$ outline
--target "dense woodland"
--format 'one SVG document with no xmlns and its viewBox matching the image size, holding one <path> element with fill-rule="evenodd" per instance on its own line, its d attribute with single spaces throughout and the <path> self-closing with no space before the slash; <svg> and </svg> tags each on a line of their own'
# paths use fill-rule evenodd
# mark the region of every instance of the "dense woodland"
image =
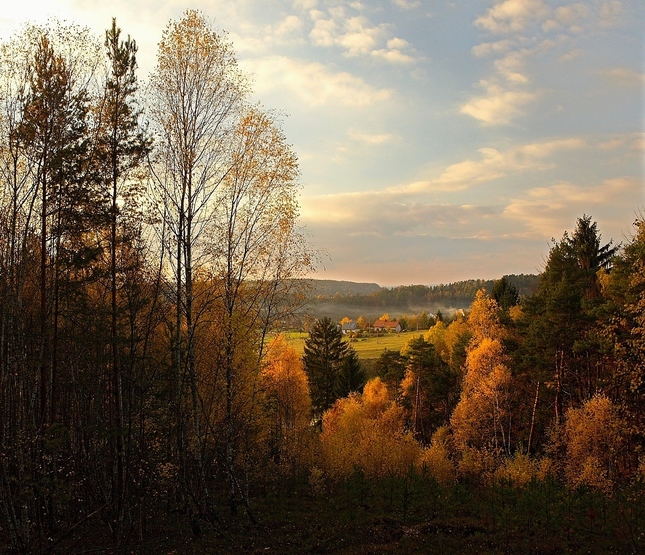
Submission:
<svg viewBox="0 0 645 555">
<path fill-rule="evenodd" d="M 530 551 L 542 542 L 551 553 L 613 542 L 618 553 L 642 549 L 645 469 L 645 220 L 637 217 L 632 236 L 621 245 L 603 242 L 595 221 L 585 215 L 553 245 L 534 292 L 527 293 L 505 278 L 479 290 L 466 314 L 434 324 L 399 352 L 386 352 L 367 368 L 332 323 L 322 318 L 313 326 L 302 358 L 275 331 L 308 295 L 301 288 L 316 259 L 297 225 L 298 166 L 275 114 L 249 102 L 250 88 L 227 39 L 192 10 L 164 30 L 155 69 L 144 90 L 137 85 L 135 41 L 123 37 L 115 21 L 100 42 L 75 26 L 30 26 L 1 45 L 0 66 L 0 549 L 22 553 L 251 552 L 275 545 L 280 552 L 361 552 L 361 542 L 400 545 L 403 553 L 426 549 L 433 537 L 448 552 L 469 552 Z M 444 291 L 402 287 L 382 294 L 409 299 Z"/>
</svg>

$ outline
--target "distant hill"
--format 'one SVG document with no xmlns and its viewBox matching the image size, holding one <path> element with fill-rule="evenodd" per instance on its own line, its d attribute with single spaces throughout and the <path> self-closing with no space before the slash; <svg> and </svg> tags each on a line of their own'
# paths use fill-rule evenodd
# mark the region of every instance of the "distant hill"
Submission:
<svg viewBox="0 0 645 555">
<path fill-rule="evenodd" d="M 310 291 L 309 295 L 311 298 L 324 297 L 324 298 L 362 296 L 371 294 L 379 291 L 383 288 L 375 283 L 359 283 L 348 281 L 343 281 L 311 279 L 306 281 L 310 287 Z"/>
<path fill-rule="evenodd" d="M 413 314 L 422 312 L 435 313 L 440 310 L 444 313 L 451 313 L 456 310 L 469 308 L 478 290 L 483 289 L 490 293 L 496 280 L 473 279 L 431 286 L 419 285 L 400 286 L 389 288 L 380 286 L 374 283 L 357 283 L 346 281 L 322 280 L 306 280 L 310 288 L 307 297 L 311 300 L 307 305 L 306 311 L 316 317 L 328 316 L 335 320 L 340 320 L 344 315 L 354 319 L 360 315 L 374 318 L 385 312 L 390 313 L 393 317 L 404 314 Z M 506 275 L 507 280 L 517 288 L 521 296 L 530 296 L 538 286 L 539 276 L 531 274 Z"/>
</svg>

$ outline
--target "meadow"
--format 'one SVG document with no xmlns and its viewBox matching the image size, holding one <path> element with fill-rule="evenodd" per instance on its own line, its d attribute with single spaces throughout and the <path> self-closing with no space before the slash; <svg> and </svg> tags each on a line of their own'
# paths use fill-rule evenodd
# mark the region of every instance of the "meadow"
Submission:
<svg viewBox="0 0 645 555">
<path fill-rule="evenodd" d="M 345 337 L 345 341 L 349 342 L 362 360 L 377 359 L 386 349 L 390 351 L 399 351 L 407 344 L 409 340 L 423 334 L 423 331 L 408 331 L 399 333 L 387 333 L 379 335 L 373 335 L 350 339 Z M 304 345 L 309 333 L 297 331 L 291 331 L 283 333 L 288 343 L 301 357 L 304 353 Z"/>
</svg>

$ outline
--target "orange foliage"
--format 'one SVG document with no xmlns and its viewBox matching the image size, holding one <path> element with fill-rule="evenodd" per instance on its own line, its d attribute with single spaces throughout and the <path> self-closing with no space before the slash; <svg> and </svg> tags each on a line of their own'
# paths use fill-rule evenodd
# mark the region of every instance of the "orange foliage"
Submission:
<svg viewBox="0 0 645 555">
<path fill-rule="evenodd" d="M 325 469 L 330 477 L 338 479 L 345 478 L 360 469 L 369 477 L 379 477 L 405 474 L 410 471 L 421 455 L 421 449 L 410 433 L 405 431 L 403 409 L 389 399 L 386 385 L 377 378 L 367 383 L 362 394 L 353 394 L 346 398 L 338 400 L 323 416 L 323 431 L 321 435 L 321 442 Z"/>
<path fill-rule="evenodd" d="M 269 345 L 266 363 L 261 375 L 261 383 L 266 399 L 265 404 L 270 422 L 270 440 L 273 456 L 280 461 L 293 463 L 303 459 L 303 451 L 308 435 L 311 413 L 311 402 L 307 377 L 300 358 L 293 348 L 288 345 L 284 337 L 280 335 Z"/>
<path fill-rule="evenodd" d="M 618 473 L 618 457 L 625 443 L 624 432 L 626 428 L 625 422 L 621 419 L 617 408 L 610 399 L 602 395 L 596 395 L 578 409 L 570 409 L 566 412 L 563 432 L 566 451 L 565 473 L 568 483 L 573 487 L 584 485 L 607 492 L 611 490 Z"/>
</svg>

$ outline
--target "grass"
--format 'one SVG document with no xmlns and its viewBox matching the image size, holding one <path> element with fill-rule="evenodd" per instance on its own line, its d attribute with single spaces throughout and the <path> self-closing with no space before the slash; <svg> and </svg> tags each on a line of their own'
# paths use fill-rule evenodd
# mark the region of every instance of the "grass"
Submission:
<svg viewBox="0 0 645 555">
<path fill-rule="evenodd" d="M 379 336 L 367 336 L 355 339 L 346 339 L 356 351 L 360 359 L 375 359 L 379 357 L 385 349 L 392 351 L 400 351 L 407 343 L 411 339 L 423 333 L 423 331 L 417 332 L 385 333 Z M 308 334 L 304 332 L 292 331 L 283 333 L 291 347 L 301 356 L 304 354 L 304 344 Z"/>
</svg>

